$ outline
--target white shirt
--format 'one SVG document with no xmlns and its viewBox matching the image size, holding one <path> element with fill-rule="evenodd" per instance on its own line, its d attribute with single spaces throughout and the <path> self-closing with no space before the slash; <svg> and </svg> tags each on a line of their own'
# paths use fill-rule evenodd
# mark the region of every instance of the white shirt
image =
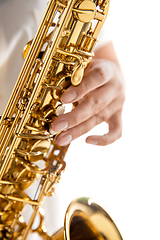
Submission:
<svg viewBox="0 0 160 240">
<path fill-rule="evenodd" d="M 1 88 L 0 89 L 0 113 L 1 115 L 10 95 L 23 63 L 22 52 L 23 48 L 28 41 L 33 38 L 36 32 L 38 26 L 43 15 L 44 11 L 46 8 L 47 0 L 5 0 L 0 2 L 0 84 Z"/>
</svg>

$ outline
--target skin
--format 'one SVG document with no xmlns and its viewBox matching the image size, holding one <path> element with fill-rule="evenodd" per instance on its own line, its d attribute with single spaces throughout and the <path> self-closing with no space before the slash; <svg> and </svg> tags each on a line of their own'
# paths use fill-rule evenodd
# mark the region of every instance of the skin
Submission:
<svg viewBox="0 0 160 240">
<path fill-rule="evenodd" d="M 112 143 L 121 137 L 122 133 L 122 111 L 125 99 L 125 85 L 123 76 L 118 59 L 116 55 L 114 47 L 112 42 L 109 42 L 95 52 L 95 55 L 91 62 L 85 71 L 84 76 L 80 85 L 75 87 L 71 86 L 63 93 L 62 98 L 63 103 L 71 103 L 78 102 L 79 104 L 71 112 L 64 114 L 60 116 L 53 122 L 52 127 L 53 131 L 57 133 L 61 132 L 56 139 L 56 143 L 61 146 L 64 146 L 68 144 L 73 140 L 86 133 L 94 127 L 102 122 L 106 122 L 109 126 L 109 132 L 104 134 L 103 136 L 88 136 L 86 139 L 86 143 L 104 146 Z"/>
</svg>

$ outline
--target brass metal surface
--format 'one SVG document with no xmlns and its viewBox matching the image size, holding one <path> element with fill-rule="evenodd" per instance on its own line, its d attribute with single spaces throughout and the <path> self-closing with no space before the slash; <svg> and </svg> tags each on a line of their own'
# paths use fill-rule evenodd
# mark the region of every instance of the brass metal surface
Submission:
<svg viewBox="0 0 160 240">
<path fill-rule="evenodd" d="M 83 76 L 84 70 L 92 59 L 93 54 L 93 50 L 97 41 L 97 37 L 101 29 L 108 12 L 109 6 L 109 0 L 102 1 L 88 0 L 50 0 L 45 13 L 38 30 L 34 39 L 28 42 L 23 51 L 23 57 L 25 61 L 20 73 L 17 81 L 1 119 L 0 124 L 0 239 L 25 240 L 30 232 L 36 232 L 44 239 L 53 239 L 56 237 L 49 237 L 44 229 L 44 218 L 40 211 L 44 197 L 51 196 L 54 194 L 54 185 L 60 181 L 61 174 L 64 170 L 66 165 L 64 158 L 69 146 L 61 147 L 55 144 L 55 140 L 59 133 L 56 136 L 51 129 L 51 124 L 56 117 L 64 113 L 65 107 L 61 100 L 62 93 L 72 84 L 76 87 L 81 81 Z M 22 212 L 27 205 L 31 206 L 33 211 L 31 215 L 28 223 L 22 221 Z M 25 192 L 30 186 L 30 189 L 35 181 L 39 181 L 38 187 L 35 192 L 35 196 L 31 197 Z M 38 227 L 33 231 L 32 226 L 37 215 L 39 215 L 41 220 Z M 39 161 L 43 162 L 44 167 L 39 167 Z M 96 22 L 93 28 L 92 21 Z M 119 240 L 120 238 L 114 239 Z"/>
<path fill-rule="evenodd" d="M 83 197 L 81 198 L 75 199 L 69 206 L 66 213 L 65 220 L 64 230 L 65 232 L 65 239 L 67 240 L 71 239 L 72 240 L 88 240 L 92 239 L 99 240 L 123 240 L 121 235 L 117 227 L 110 216 L 109 215 L 102 207 L 90 198 Z"/>
<path fill-rule="evenodd" d="M 117 227 L 112 219 L 103 207 L 102 207 L 90 198 L 82 197 L 78 198 L 71 202 L 66 212 L 65 219 L 64 228 L 62 228 L 54 234 L 51 238 L 51 240 L 57 239 L 62 240 L 117 240 L 123 240 L 122 236 Z"/>
</svg>

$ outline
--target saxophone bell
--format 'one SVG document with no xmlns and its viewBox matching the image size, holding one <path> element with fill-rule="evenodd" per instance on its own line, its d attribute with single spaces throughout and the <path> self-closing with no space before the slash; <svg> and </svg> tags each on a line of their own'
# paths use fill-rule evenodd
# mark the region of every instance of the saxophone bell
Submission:
<svg viewBox="0 0 160 240">
<path fill-rule="evenodd" d="M 111 218 L 105 210 L 99 205 L 90 198 L 82 197 L 83 198 L 78 198 L 71 202 L 66 212 L 64 227 L 65 228 L 62 228 L 54 234 L 51 238 L 52 240 L 56 239 L 61 240 L 116 240 L 123 240 L 121 235 L 117 227 Z"/>
</svg>

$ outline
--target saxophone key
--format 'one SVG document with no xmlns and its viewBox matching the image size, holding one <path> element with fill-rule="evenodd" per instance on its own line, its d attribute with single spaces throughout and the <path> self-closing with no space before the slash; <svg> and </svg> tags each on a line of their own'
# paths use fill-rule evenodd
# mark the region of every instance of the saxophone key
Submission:
<svg viewBox="0 0 160 240">
<path fill-rule="evenodd" d="M 50 139 L 54 136 L 53 135 L 49 134 L 36 134 L 22 133 L 20 134 L 16 133 L 15 135 L 19 138 L 29 139 L 33 139 L 44 140 Z"/>
<path fill-rule="evenodd" d="M 89 22 L 93 19 L 94 19 L 96 12 L 96 6 L 94 2 L 88 0 L 84 0 L 86 1 L 83 1 L 74 8 L 73 9 L 74 14 L 76 18 L 82 22 L 87 23 L 85 22 Z"/>
<path fill-rule="evenodd" d="M 84 73 L 84 67 L 83 63 L 81 64 L 80 64 L 75 68 L 71 77 L 71 82 L 73 86 L 76 86 L 80 84 L 82 80 Z"/>
<path fill-rule="evenodd" d="M 44 87 L 55 90 L 61 90 L 64 88 L 61 86 L 57 86 L 49 84 L 45 82 L 43 82 L 42 85 Z"/>
<path fill-rule="evenodd" d="M 20 149 L 15 149 L 15 152 L 19 155 L 16 157 L 20 156 L 27 160 L 32 161 L 37 161 L 43 159 L 44 155 L 45 157 L 46 151 L 30 152 L 25 151 Z M 38 167 L 37 169 L 36 164 L 33 169 L 33 165 L 29 165 L 28 170 L 36 173 L 38 171 Z"/>
</svg>

